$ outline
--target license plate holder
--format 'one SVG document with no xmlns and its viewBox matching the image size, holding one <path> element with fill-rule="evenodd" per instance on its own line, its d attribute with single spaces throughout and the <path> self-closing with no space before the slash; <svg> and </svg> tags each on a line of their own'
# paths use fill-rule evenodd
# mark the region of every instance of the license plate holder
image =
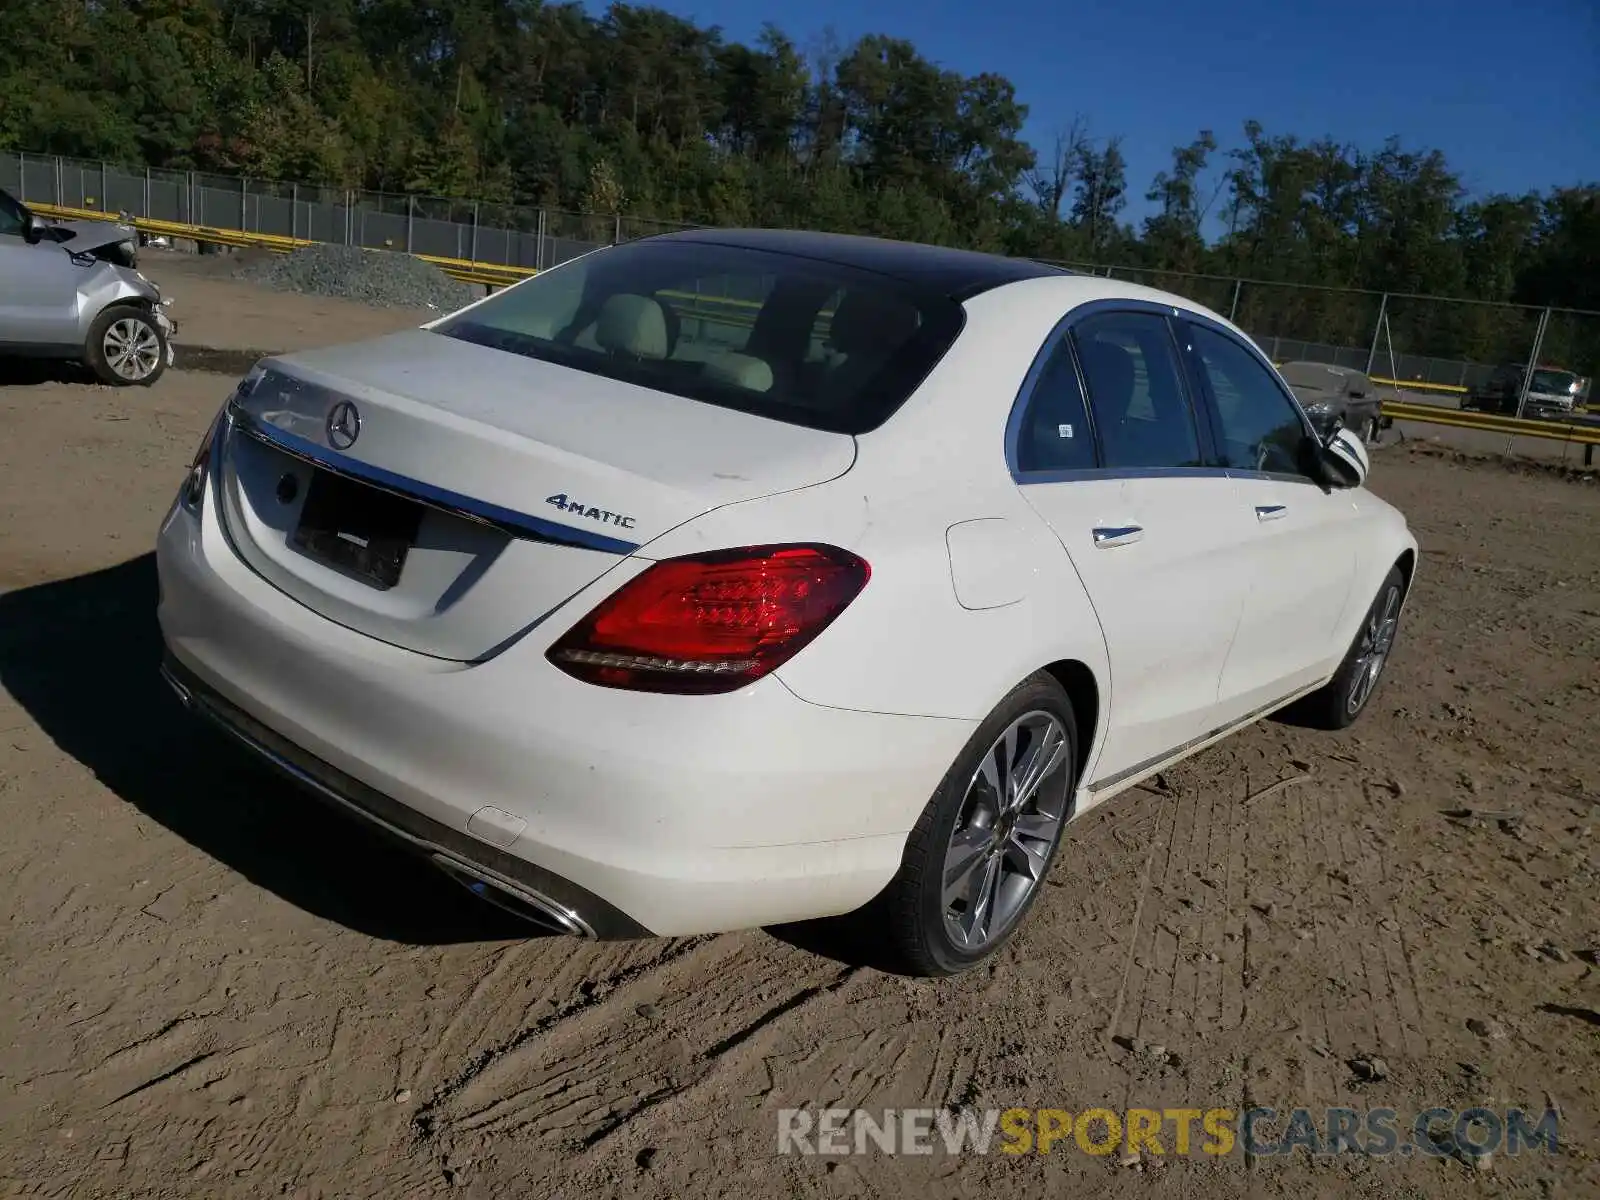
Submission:
<svg viewBox="0 0 1600 1200">
<path fill-rule="evenodd" d="M 316 470 L 311 477 L 297 525 L 290 538 L 293 545 L 310 557 L 337 568 L 379 591 L 392 589 L 398 582 L 409 550 L 414 543 L 421 523 L 422 506 L 410 500 L 331 472 Z"/>
</svg>

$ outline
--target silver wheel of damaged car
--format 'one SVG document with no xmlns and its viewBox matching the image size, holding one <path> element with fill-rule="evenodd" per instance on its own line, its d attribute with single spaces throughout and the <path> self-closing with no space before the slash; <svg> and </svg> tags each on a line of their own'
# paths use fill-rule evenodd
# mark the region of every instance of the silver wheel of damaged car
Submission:
<svg viewBox="0 0 1600 1200">
<path fill-rule="evenodd" d="M 118 377 L 134 383 L 149 378 L 161 362 L 162 352 L 159 336 L 146 320 L 131 316 L 114 321 L 105 331 L 101 347 L 107 364 Z"/>
</svg>

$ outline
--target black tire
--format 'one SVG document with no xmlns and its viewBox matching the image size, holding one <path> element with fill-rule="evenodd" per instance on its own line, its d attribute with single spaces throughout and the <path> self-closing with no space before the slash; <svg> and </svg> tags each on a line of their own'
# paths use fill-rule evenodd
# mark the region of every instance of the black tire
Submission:
<svg viewBox="0 0 1600 1200">
<path fill-rule="evenodd" d="M 113 386 L 150 386 L 160 378 L 166 369 L 168 350 L 167 339 L 153 313 L 145 309 L 128 305 L 117 305 L 104 310 L 92 324 L 84 346 L 84 363 L 101 382 Z M 109 340 L 131 347 L 129 356 L 119 357 L 109 352 Z M 148 365 L 148 353 L 153 346 L 154 365 Z"/>
<path fill-rule="evenodd" d="M 885 890 L 861 914 L 888 935 L 891 967 L 914 975 L 947 976 L 966 971 L 994 954 L 1014 935 L 1039 895 L 1070 813 L 1077 772 L 1078 737 L 1072 706 L 1064 688 L 1050 676 L 1039 673 L 1022 682 L 1005 697 L 969 740 L 923 811 L 907 841 L 900 870 Z M 986 827 L 971 820 L 975 805 L 981 805 L 980 767 L 1006 731 L 1021 720 L 1037 721 L 1042 716 L 1052 720 L 1030 744 L 1051 747 L 1057 730 L 1062 737 L 1059 766 L 1052 768 L 1032 798 L 1019 805 L 1015 828 L 1048 826 L 1041 813 L 1059 803 L 1059 813 L 1048 841 L 1023 835 L 1037 851 L 1036 859 L 1004 838 L 1015 827 L 1002 821 Z M 992 836 L 1006 845 L 1000 852 L 972 851 L 996 867 L 991 912 L 1001 915 L 1001 898 L 1016 895 L 1015 905 L 994 922 L 982 943 L 971 947 L 958 940 L 959 917 L 949 918 L 944 886 L 947 855 L 959 852 L 952 842 L 959 825 L 968 837 Z M 1026 865 L 1032 884 L 1019 894 L 1015 881 L 1028 882 L 1022 875 L 1008 875 L 1010 867 Z M 1019 736 L 1016 758 L 1019 763 L 1029 751 Z"/>
<path fill-rule="evenodd" d="M 1405 593 L 1404 576 L 1397 564 L 1386 576 L 1337 672 L 1328 683 L 1293 706 L 1293 717 L 1317 729 L 1336 730 L 1348 727 L 1363 713 L 1382 682 L 1383 673 L 1391 656 Z M 1381 635 L 1384 642 L 1374 677 L 1365 682 L 1365 691 L 1358 695 L 1357 683 L 1371 669 L 1373 641 Z M 1383 635 L 1383 626 L 1388 621 L 1387 633 Z"/>
</svg>

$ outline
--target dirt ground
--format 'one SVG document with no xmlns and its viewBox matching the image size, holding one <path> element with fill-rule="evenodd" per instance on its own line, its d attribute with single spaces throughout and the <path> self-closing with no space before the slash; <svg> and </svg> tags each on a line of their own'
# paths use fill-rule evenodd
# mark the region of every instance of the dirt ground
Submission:
<svg viewBox="0 0 1600 1200">
<path fill-rule="evenodd" d="M 0 1179 L 27 1196 L 976 1196 L 1579 1196 L 1600 1194 L 1600 993 L 1594 748 L 1600 737 L 1600 485 L 1449 459 L 1416 444 L 1378 450 L 1372 487 L 1407 511 L 1424 548 L 1417 590 L 1383 689 L 1354 731 L 1326 736 L 1274 721 L 1252 728 L 1071 826 L 1041 904 L 994 964 L 953 981 L 904 981 L 763 933 L 597 945 L 532 937 L 446 880 L 271 778 L 181 713 L 158 680 L 151 539 L 188 459 L 230 380 L 179 371 L 146 393 L 51 381 L 0 388 L 0 951 Z M 1059 1146 L 1052 1154 L 804 1157 L 775 1152 L 781 1107 L 1323 1107 L 1559 1109 L 1561 1149 L 1469 1165 L 1452 1158 L 1096 1158 Z M 245 329 L 243 346 L 362 333 L 315 314 L 256 337 L 283 298 L 254 296 L 255 319 L 222 312 L 213 320 Z M 1348 1060 L 1381 1058 L 1381 1079 L 1361 1079 Z M 1464 807 L 1516 815 L 1468 821 L 1444 815 Z"/>
</svg>

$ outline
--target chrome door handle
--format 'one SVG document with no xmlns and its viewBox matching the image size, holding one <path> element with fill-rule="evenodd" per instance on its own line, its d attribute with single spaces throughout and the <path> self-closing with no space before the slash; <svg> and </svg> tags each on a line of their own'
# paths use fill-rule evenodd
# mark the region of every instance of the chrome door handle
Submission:
<svg viewBox="0 0 1600 1200">
<path fill-rule="evenodd" d="M 1287 508 L 1283 505 L 1257 505 L 1254 510 L 1259 521 L 1266 521 L 1282 519 L 1287 516 Z"/>
<path fill-rule="evenodd" d="M 1115 548 L 1133 543 L 1142 539 L 1144 532 L 1141 526 L 1134 525 L 1110 527 L 1095 527 L 1092 532 L 1095 548 Z"/>
</svg>

